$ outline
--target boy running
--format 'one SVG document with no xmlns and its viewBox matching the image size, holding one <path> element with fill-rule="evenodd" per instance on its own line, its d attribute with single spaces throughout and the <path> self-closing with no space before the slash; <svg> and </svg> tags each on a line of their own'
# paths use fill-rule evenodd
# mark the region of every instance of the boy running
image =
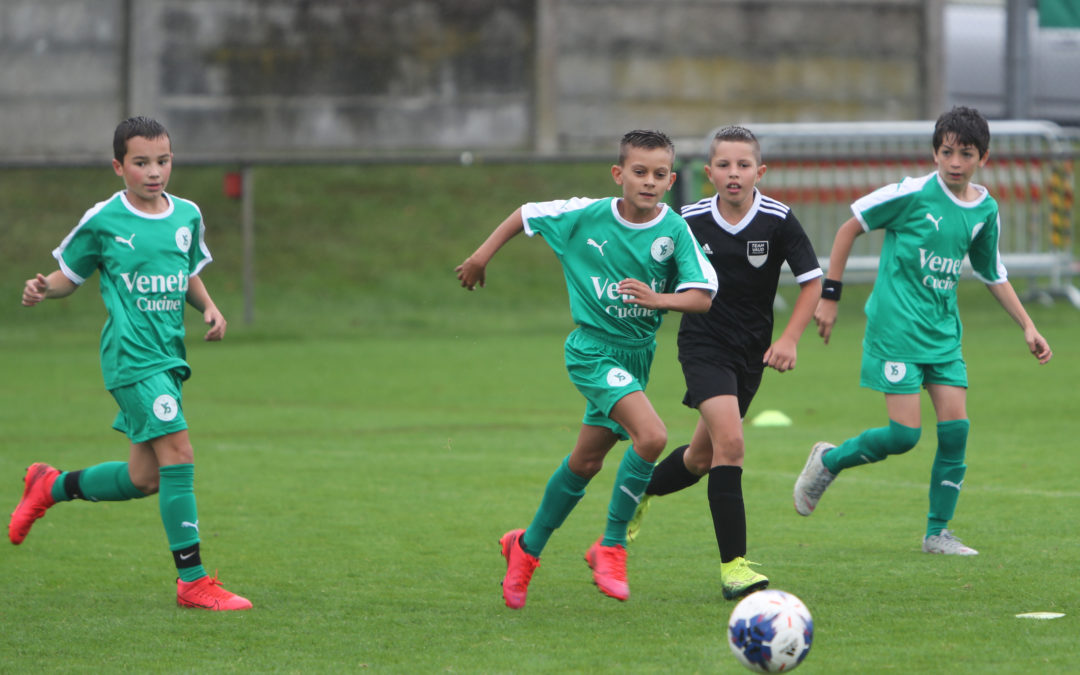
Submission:
<svg viewBox="0 0 1080 675">
<path fill-rule="evenodd" d="M 158 492 L 162 520 L 178 574 L 177 601 L 180 606 L 217 610 L 241 610 L 253 607 L 248 600 L 224 589 L 203 567 L 200 555 L 199 523 L 194 492 L 194 458 L 182 407 L 181 385 L 191 374 L 185 359 L 183 311 L 185 301 L 201 313 L 210 327 L 204 339 L 215 342 L 224 338 L 226 322 L 197 274 L 213 259 L 204 241 L 204 225 L 197 205 L 165 192 L 172 168 L 171 140 L 165 127 L 150 118 L 134 117 L 121 122 L 114 132 L 114 172 L 124 180 L 125 189 L 90 208 L 53 253 L 60 267 L 47 276 L 40 274 L 26 282 L 22 298 L 24 307 L 71 295 L 98 269 L 108 318 L 102 331 L 100 356 L 105 385 L 121 408 L 112 426 L 131 440 L 128 462 L 107 462 L 76 471 L 61 471 L 43 463 L 32 464 L 26 472 L 24 493 L 9 522 L 9 538 L 14 545 L 22 544 L 34 522 L 56 503 L 78 499 L 93 502 L 138 499 Z"/>
<path fill-rule="evenodd" d="M 930 475 L 929 510 L 922 550 L 928 553 L 973 556 L 978 551 L 963 544 L 946 526 L 953 517 L 966 470 L 965 458 L 969 424 L 966 408 L 967 373 L 961 350 L 962 328 L 958 313 L 956 289 L 965 255 L 970 259 L 973 271 L 1022 330 L 1029 350 L 1042 365 L 1051 360 L 1052 350 L 1031 320 L 1010 283 L 999 255 L 1000 218 L 997 204 L 985 187 L 971 182 L 975 171 L 987 163 L 990 135 L 986 119 L 975 109 L 957 106 L 937 119 L 932 139 L 936 172 L 880 188 L 851 204 L 854 217 L 842 224 L 835 238 L 828 273 L 815 314 L 818 332 L 827 344 L 836 321 L 844 271 L 854 240 L 865 231 L 885 230 L 877 280 L 867 303 L 860 385 L 884 393 L 889 425 L 870 429 L 836 446 L 823 442 L 815 444 L 793 490 L 796 512 L 807 517 L 813 512 L 823 492 L 842 470 L 879 461 L 914 448 L 921 435 L 920 387 L 927 389 L 937 417 L 937 448 Z"/>
<path fill-rule="evenodd" d="M 728 126 L 715 133 L 704 172 L 718 194 L 682 208 L 682 213 L 718 275 L 718 292 L 707 314 L 684 314 L 677 343 L 687 389 L 683 403 L 701 414 L 690 444 L 678 447 L 656 466 L 643 500 L 629 526 L 628 541 L 635 539 L 652 498 L 685 489 L 708 475 L 707 497 L 720 555 L 720 575 L 723 598 L 735 599 L 768 586 L 768 578 L 750 568 L 746 556 L 746 520 L 741 481 L 745 449 L 742 422 L 758 389 L 766 366 L 784 372 L 796 367 L 796 344 L 810 321 L 819 296 L 821 271 L 815 252 L 798 219 L 787 205 L 763 195 L 756 186 L 768 169 L 761 161 L 760 143 L 751 131 L 739 126 Z M 783 262 L 789 266 L 801 290 L 782 335 L 773 343 L 773 307 Z"/>
<path fill-rule="evenodd" d="M 585 557 L 597 586 L 606 595 L 624 601 L 629 597 L 626 569 L 626 529 L 667 440 L 666 429 L 644 392 L 656 346 L 655 337 L 665 311 L 707 312 L 717 286 L 715 274 L 683 219 L 660 201 L 674 182 L 674 145 L 666 135 L 653 131 L 631 131 L 622 138 L 618 163 L 610 169 L 615 183 L 622 187 L 622 198 L 582 198 L 525 204 L 503 221 L 477 250 L 455 269 L 462 286 L 470 290 L 485 283 L 485 268 L 495 253 L 519 232 L 543 237 L 561 262 L 569 294 L 572 318 L 578 327 L 565 340 L 565 360 L 570 379 L 588 401 L 576 445 L 549 479 L 537 513 L 527 529 L 510 530 L 499 541 L 507 566 L 502 595 L 508 608 L 523 608 L 530 581 L 546 543 L 584 495 L 587 484 L 600 470 L 605 456 L 619 440 L 631 440 L 617 471 L 604 533 L 588 550 Z"/>
</svg>

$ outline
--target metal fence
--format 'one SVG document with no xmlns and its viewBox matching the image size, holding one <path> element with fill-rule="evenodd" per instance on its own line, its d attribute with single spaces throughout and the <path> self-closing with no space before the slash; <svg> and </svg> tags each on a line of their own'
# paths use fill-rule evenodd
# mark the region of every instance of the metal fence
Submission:
<svg viewBox="0 0 1080 675">
<path fill-rule="evenodd" d="M 761 142 L 763 159 L 768 168 L 760 190 L 792 207 L 807 231 L 825 269 L 837 227 L 851 217 L 850 203 L 881 186 L 934 171 L 931 141 L 934 121 L 900 122 L 781 124 L 756 124 L 751 128 Z M 1000 245 L 1003 261 L 1011 276 L 1031 278 L 1030 290 L 1043 298 L 1064 297 L 1080 309 L 1080 293 L 1070 280 L 1080 273 L 1072 254 L 1074 169 L 1078 137 L 1053 123 L 1042 121 L 991 121 L 991 152 L 987 164 L 976 174 L 975 181 L 986 186 L 999 204 L 1003 228 Z M 684 159 L 680 167 L 681 201 L 686 204 L 714 192 L 700 169 L 715 130 L 705 137 L 701 156 Z M 857 239 L 844 277 L 853 281 L 873 281 L 883 238 L 870 236 Z"/>
</svg>

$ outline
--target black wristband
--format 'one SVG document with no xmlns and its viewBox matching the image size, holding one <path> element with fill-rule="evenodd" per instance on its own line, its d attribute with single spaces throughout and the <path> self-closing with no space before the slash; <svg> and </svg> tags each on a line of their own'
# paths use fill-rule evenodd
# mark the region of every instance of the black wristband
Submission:
<svg viewBox="0 0 1080 675">
<path fill-rule="evenodd" d="M 843 285 L 841 281 L 834 280 L 826 278 L 822 283 L 821 298 L 825 300 L 838 301 L 840 300 Z"/>
</svg>

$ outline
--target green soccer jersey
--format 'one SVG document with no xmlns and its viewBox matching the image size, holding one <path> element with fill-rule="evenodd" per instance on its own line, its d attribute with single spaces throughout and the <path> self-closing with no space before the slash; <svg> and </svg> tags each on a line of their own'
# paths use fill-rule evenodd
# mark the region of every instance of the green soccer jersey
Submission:
<svg viewBox="0 0 1080 675">
<path fill-rule="evenodd" d="M 213 259 L 204 242 L 204 226 L 199 208 L 192 202 L 166 194 L 170 208 L 161 214 L 147 214 L 135 209 L 121 191 L 88 210 L 78 224 L 53 252 L 64 275 L 75 284 L 82 285 L 96 270 L 100 271 L 100 290 L 108 316 L 101 334 L 100 359 L 106 388 L 110 390 L 138 382 L 155 373 L 176 369 L 185 380 L 191 373 L 185 357 L 183 313 L 190 276 L 196 274 Z"/>
<path fill-rule="evenodd" d="M 672 293 L 694 288 L 704 289 L 715 295 L 717 288 L 716 274 L 682 217 L 664 205 L 656 219 L 641 224 L 629 222 L 618 213 L 617 199 L 572 198 L 565 200 L 526 204 L 522 208 L 525 231 L 529 236 L 541 235 L 562 263 L 568 291 L 572 318 L 576 324 L 611 336 L 617 340 L 643 342 L 653 338 L 661 323 L 663 312 L 625 303 L 616 289 L 621 279 L 632 278 L 647 283 L 658 293 Z"/>
<path fill-rule="evenodd" d="M 987 284 L 1002 283 L 1008 279 L 998 251 L 1000 224 L 998 205 L 983 186 L 971 184 L 981 195 L 973 202 L 959 202 L 936 172 L 917 178 L 905 178 L 902 182 L 885 186 L 853 202 L 851 209 L 866 231 L 885 229 L 876 283 L 865 307 L 867 321 L 863 347 L 866 353 L 876 358 L 917 363 L 943 363 L 961 358 L 962 327 L 957 306 L 956 290 L 965 256 L 969 258 L 975 275 Z"/>
</svg>

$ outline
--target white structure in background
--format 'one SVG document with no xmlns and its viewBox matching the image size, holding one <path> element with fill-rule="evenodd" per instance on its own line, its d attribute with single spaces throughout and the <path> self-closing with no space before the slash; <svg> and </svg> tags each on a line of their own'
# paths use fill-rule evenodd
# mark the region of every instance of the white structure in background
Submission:
<svg viewBox="0 0 1080 675">
<path fill-rule="evenodd" d="M 989 118 L 1003 118 L 1007 116 L 1006 77 L 1006 55 L 1007 21 L 1006 0 L 953 0 L 945 6 L 944 28 L 945 86 L 946 106 L 969 105 L 977 108 Z M 1080 126 L 1080 29 L 1040 29 L 1037 9 L 1029 9 L 1028 16 L 1029 77 L 1027 83 L 1030 95 L 1028 118 L 1052 120 L 1061 124 Z"/>
</svg>

